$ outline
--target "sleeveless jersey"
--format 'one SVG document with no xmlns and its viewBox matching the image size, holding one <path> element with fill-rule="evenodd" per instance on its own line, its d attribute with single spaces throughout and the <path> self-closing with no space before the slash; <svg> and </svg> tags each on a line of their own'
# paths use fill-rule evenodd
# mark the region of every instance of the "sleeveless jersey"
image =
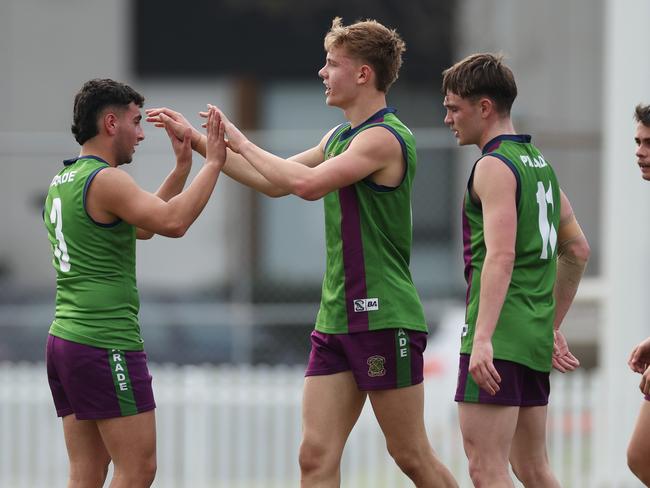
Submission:
<svg viewBox="0 0 650 488">
<path fill-rule="evenodd" d="M 391 328 L 403 328 L 426 332 L 427 328 L 421 303 L 411 277 L 409 266 L 412 235 L 411 194 L 417 159 L 413 134 L 394 114 L 394 109 L 384 108 L 353 129 L 348 123 L 339 126 L 333 133 L 326 145 L 324 158 L 329 159 L 344 152 L 359 133 L 371 127 L 382 127 L 390 131 L 401 145 L 406 166 L 403 181 L 395 188 L 375 184 L 369 178 L 327 194 L 324 198 L 327 260 L 320 307 L 316 322 L 316 330 L 325 333 L 350 333 Z"/>
<path fill-rule="evenodd" d="M 50 334 L 75 342 L 96 347 L 129 350 L 143 350 L 138 321 L 139 301 L 135 276 L 135 227 L 121 220 L 109 225 L 94 222 L 86 211 L 86 193 L 90 183 L 96 174 L 110 165 L 93 155 L 64 161 L 64 167 L 53 179 L 46 198 L 43 215 L 53 253 L 53 263 L 57 276 L 57 283 L 55 317 L 50 328 Z"/>
<path fill-rule="evenodd" d="M 515 246 L 515 259 L 511 280 L 492 339 L 494 358 L 513 361 L 539 371 L 550 371 L 553 346 L 553 325 L 555 314 L 555 302 L 553 293 L 557 266 L 557 232 L 560 216 L 560 190 L 555 173 L 536 147 L 530 143 L 531 137 L 527 135 L 501 135 L 490 141 L 483 150 L 483 156 L 494 156 L 504 162 L 513 172 L 517 181 L 517 228 Z M 484 237 L 483 219 L 481 207 L 471 198 L 469 190 L 472 184 L 473 168 L 464 201 L 463 228 L 465 275 L 468 284 L 467 295 L 466 322 L 461 341 L 461 353 L 471 353 L 480 299 L 481 273 L 486 252 Z"/>
</svg>

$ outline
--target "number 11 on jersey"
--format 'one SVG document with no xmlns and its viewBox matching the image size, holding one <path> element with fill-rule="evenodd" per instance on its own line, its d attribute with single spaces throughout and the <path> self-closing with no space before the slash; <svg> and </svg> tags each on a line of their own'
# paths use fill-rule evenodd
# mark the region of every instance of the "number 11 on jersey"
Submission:
<svg viewBox="0 0 650 488">
<path fill-rule="evenodd" d="M 538 190 L 536 194 L 537 201 L 539 208 L 539 229 L 542 240 L 542 250 L 540 255 L 540 259 L 548 259 L 553 256 L 557 242 L 557 231 L 552 223 L 548 220 L 548 205 L 550 204 L 552 209 L 554 205 L 552 189 L 552 185 L 550 181 L 548 191 L 546 191 L 542 182 L 538 180 Z M 550 246 L 550 255 L 548 253 Z"/>
</svg>

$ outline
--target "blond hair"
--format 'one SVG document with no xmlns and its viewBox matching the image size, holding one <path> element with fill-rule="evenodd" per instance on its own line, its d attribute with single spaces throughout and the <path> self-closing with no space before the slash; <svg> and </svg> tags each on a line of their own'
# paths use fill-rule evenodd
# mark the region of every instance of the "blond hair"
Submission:
<svg viewBox="0 0 650 488">
<path fill-rule="evenodd" d="M 405 43 L 400 36 L 394 29 L 390 29 L 375 20 L 370 19 L 357 22 L 348 26 L 343 26 L 341 17 L 335 17 L 332 22 L 332 26 L 324 38 L 324 45 L 326 52 L 333 48 L 344 47 L 349 55 L 368 63 L 376 74 L 376 89 L 386 93 L 398 77 L 398 73 L 402 63 L 402 53 L 406 50 Z"/>
</svg>

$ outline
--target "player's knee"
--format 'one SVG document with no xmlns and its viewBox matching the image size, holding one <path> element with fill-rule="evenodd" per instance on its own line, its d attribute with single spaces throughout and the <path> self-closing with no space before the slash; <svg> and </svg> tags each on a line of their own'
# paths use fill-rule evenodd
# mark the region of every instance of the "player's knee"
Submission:
<svg viewBox="0 0 650 488">
<path fill-rule="evenodd" d="M 108 467 L 111 459 L 107 457 L 106 459 L 98 459 L 90 463 L 70 462 L 70 486 L 83 486 L 88 487 L 93 486 L 102 487 L 105 481 L 108 473 Z"/>
<path fill-rule="evenodd" d="M 143 470 L 143 477 L 144 481 L 148 481 L 150 485 L 155 477 L 157 470 L 157 462 L 155 456 L 144 463 Z"/>
<path fill-rule="evenodd" d="M 515 476 L 526 486 L 531 486 L 544 485 L 548 484 L 548 480 L 553 478 L 553 475 L 547 460 L 531 460 L 527 461 L 512 462 L 511 465 Z"/>
<path fill-rule="evenodd" d="M 139 463 L 139 468 L 137 473 L 135 473 L 140 479 L 142 486 L 149 486 L 153 483 L 157 470 L 157 461 L 155 455 L 151 456 Z"/>
<path fill-rule="evenodd" d="M 157 464 L 155 455 L 135 462 L 131 462 L 127 465 L 122 465 L 116 462 L 115 469 L 115 477 L 123 480 L 127 482 L 127 486 L 140 487 L 149 487 L 154 481 L 157 469 Z"/>
<path fill-rule="evenodd" d="M 299 464 L 302 473 L 312 473 L 323 469 L 327 467 L 327 461 L 328 453 L 325 445 L 317 441 L 304 439 L 301 443 L 299 451 Z"/>
<path fill-rule="evenodd" d="M 429 448 L 424 446 L 421 450 L 412 445 L 406 446 L 398 446 L 387 443 L 387 450 L 400 469 L 408 476 L 412 479 L 418 475 L 422 471 L 425 466 L 427 461 L 426 454 Z"/>
<path fill-rule="evenodd" d="M 650 464 L 648 464 L 647 457 L 636 449 L 628 447 L 627 456 L 627 463 L 629 468 L 635 476 L 646 484 L 650 483 Z"/>
<path fill-rule="evenodd" d="M 481 481 L 485 476 L 484 470 L 482 464 L 476 459 L 468 458 L 468 471 L 471 479 L 475 487 L 480 486 Z"/>
<path fill-rule="evenodd" d="M 491 462 L 476 455 L 468 458 L 469 474 L 473 483 L 476 488 L 488 487 L 492 484 L 502 480 L 510 480 L 507 463 L 497 462 L 497 459 Z"/>
</svg>

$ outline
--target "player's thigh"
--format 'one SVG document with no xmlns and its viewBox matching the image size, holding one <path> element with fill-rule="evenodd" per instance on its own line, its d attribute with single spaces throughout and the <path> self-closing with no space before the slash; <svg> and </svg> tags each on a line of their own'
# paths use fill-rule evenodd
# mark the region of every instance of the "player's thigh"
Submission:
<svg viewBox="0 0 650 488">
<path fill-rule="evenodd" d="M 150 410 L 135 415 L 97 420 L 97 425 L 107 450 L 116 466 L 122 466 L 139 465 L 143 463 L 155 462 L 156 450 L 155 410 Z"/>
<path fill-rule="evenodd" d="M 146 364 L 146 353 L 142 351 L 123 351 L 115 349 L 99 348 L 69 341 L 50 335 L 48 339 L 47 356 L 48 379 L 58 415 L 65 416 L 73 413 L 78 420 L 94 420 L 132 415 L 155 408 L 152 386 L 152 379 Z"/>
<path fill-rule="evenodd" d="M 469 458 L 476 455 L 486 458 L 497 458 L 506 463 L 516 428 L 519 411 L 519 407 L 512 406 L 472 403 L 459 403 L 459 419 L 465 450 Z"/>
<path fill-rule="evenodd" d="M 424 443 L 428 444 L 423 416 L 424 410 L 424 392 L 423 383 L 411 386 L 387 390 L 377 390 L 368 392 L 374 413 L 389 445 L 408 445 L 416 442 L 420 444 Z"/>
<path fill-rule="evenodd" d="M 537 464 L 547 462 L 546 437 L 547 405 L 542 406 L 524 407 L 520 407 L 516 429 L 511 448 L 510 455 L 510 459 L 513 464 L 522 466 L 528 463 L 533 463 Z"/>
<path fill-rule="evenodd" d="M 111 459 L 106 449 L 95 420 L 77 420 L 74 414 L 63 417 L 62 421 L 66 446 L 71 464 L 94 465 L 100 467 L 106 466 Z"/>
<path fill-rule="evenodd" d="M 630 442 L 628 449 L 628 455 L 638 459 L 641 458 L 650 459 L 650 401 L 645 400 L 641 406 Z"/>
<path fill-rule="evenodd" d="M 359 416 L 366 398 L 366 394 L 359 390 L 353 376 L 349 370 L 335 374 L 327 375 L 306 376 L 304 385 L 302 411 L 303 429 L 303 438 L 312 442 L 329 444 L 343 446 L 351 430 Z"/>
</svg>

